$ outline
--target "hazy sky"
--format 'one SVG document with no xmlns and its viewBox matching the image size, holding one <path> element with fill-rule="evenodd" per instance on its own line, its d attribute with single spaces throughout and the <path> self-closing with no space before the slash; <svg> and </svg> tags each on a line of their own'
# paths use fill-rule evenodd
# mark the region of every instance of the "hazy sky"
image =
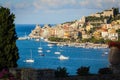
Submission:
<svg viewBox="0 0 120 80">
<path fill-rule="evenodd" d="M 120 8 L 120 0 L 0 0 L 0 6 L 2 6 L 10 8 L 11 12 L 13 12 L 14 13 L 16 17 L 15 22 L 17 24 L 56 24 L 74 20 L 79 19 L 83 16 L 86 16 L 96 12 L 99 12 L 103 10 L 113 8 L 111 7 L 116 7 Z"/>
</svg>

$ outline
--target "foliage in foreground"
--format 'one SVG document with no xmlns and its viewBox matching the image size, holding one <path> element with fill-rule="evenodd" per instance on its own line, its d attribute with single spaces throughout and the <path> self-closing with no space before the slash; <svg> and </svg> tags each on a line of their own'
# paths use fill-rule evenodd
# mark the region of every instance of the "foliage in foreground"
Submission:
<svg viewBox="0 0 120 80">
<path fill-rule="evenodd" d="M 68 76 L 67 69 L 65 67 L 61 68 L 63 67 L 58 67 L 56 71 L 55 72 L 55 77 L 67 77 Z"/>
<path fill-rule="evenodd" d="M 114 72 L 109 68 L 101 68 L 100 70 L 99 68 L 98 74 L 112 74 Z"/>
<path fill-rule="evenodd" d="M 1 70 L 0 73 L 0 79 L 6 80 L 7 79 L 12 80 L 16 80 L 13 74 L 9 72 L 9 69 L 5 68 Z"/>
<path fill-rule="evenodd" d="M 89 74 L 89 71 L 90 67 L 83 67 L 83 66 L 77 69 L 77 74 L 80 76 L 85 76 Z"/>
</svg>

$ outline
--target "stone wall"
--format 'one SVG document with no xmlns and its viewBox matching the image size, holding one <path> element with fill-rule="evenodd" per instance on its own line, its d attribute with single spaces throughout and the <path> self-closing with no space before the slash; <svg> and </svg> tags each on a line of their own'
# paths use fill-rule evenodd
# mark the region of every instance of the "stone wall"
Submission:
<svg viewBox="0 0 120 80">
<path fill-rule="evenodd" d="M 48 78 L 46 79 L 53 78 L 55 77 L 55 70 L 51 69 L 39 69 L 25 68 L 20 68 L 22 69 L 18 68 L 13 68 L 8 70 L 13 74 L 14 75 L 16 75 L 14 76 L 18 79 L 16 80 L 43 80 L 43 78 Z"/>
</svg>

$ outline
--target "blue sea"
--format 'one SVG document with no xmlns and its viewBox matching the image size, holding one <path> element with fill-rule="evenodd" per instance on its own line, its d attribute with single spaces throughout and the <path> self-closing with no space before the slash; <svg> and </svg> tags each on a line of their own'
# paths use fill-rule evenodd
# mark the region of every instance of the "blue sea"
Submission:
<svg viewBox="0 0 120 80">
<path fill-rule="evenodd" d="M 20 57 L 17 63 L 19 68 L 34 68 L 39 69 L 37 68 L 43 69 L 48 68 L 53 69 L 57 69 L 57 67 L 65 67 L 70 75 L 75 75 L 77 71 L 77 69 L 81 67 L 81 66 L 90 67 L 90 73 L 98 73 L 98 70 L 101 68 L 108 67 L 109 65 L 108 59 L 108 55 L 102 56 L 102 55 L 105 50 L 105 49 L 92 49 L 81 48 L 65 46 L 60 47 L 62 46 L 53 45 L 52 47 L 48 47 L 48 43 L 46 42 L 42 39 L 40 41 L 36 41 L 33 39 L 29 39 L 31 40 L 17 40 L 17 46 L 19 50 L 19 55 Z M 29 35 L 31 31 L 35 28 L 36 25 L 34 24 L 16 24 L 16 32 L 18 37 L 19 37 L 26 35 L 24 34 Z M 53 53 L 57 51 L 60 51 L 62 55 L 70 57 L 69 58 L 68 60 L 59 60 L 58 57 L 60 56 Z M 31 57 L 31 52 L 29 51 L 32 51 L 32 58 L 36 61 L 33 63 L 26 63 L 25 60 Z M 46 56 L 40 56 L 38 50 L 38 48 L 41 44 L 42 50 L 45 55 Z M 50 52 L 47 52 L 47 50 L 50 50 Z M 42 24 L 41 26 L 43 26 Z"/>
</svg>

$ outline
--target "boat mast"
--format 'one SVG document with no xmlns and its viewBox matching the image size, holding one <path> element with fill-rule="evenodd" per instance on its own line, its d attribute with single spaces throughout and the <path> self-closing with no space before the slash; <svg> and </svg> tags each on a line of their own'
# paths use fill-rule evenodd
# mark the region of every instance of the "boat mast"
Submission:
<svg viewBox="0 0 120 80">
<path fill-rule="evenodd" d="M 32 50 L 30 50 L 31 52 L 31 60 L 32 58 Z"/>
</svg>

